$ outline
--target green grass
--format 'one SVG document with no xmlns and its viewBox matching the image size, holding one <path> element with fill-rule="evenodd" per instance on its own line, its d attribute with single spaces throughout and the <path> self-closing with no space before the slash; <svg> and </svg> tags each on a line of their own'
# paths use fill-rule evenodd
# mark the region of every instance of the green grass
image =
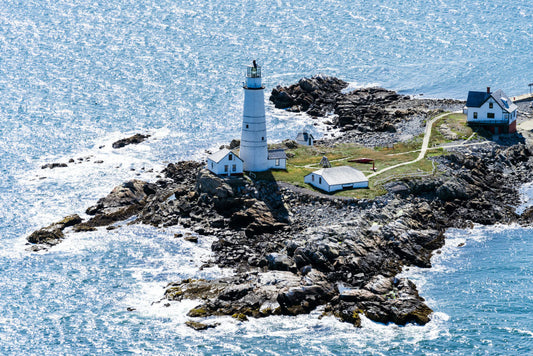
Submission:
<svg viewBox="0 0 533 356">
<path fill-rule="evenodd" d="M 255 173 L 255 179 L 261 179 L 273 181 L 281 181 L 312 190 L 318 190 L 304 182 L 304 176 L 320 168 L 319 164 L 323 156 L 327 156 L 332 166 L 339 166 L 346 165 L 351 166 L 361 171 L 367 176 L 373 173 L 371 164 L 352 163 L 347 160 L 358 158 L 369 158 L 374 160 L 376 171 L 401 163 L 413 161 L 418 157 L 424 135 L 422 134 L 409 141 L 397 144 L 389 148 L 370 148 L 355 144 L 339 144 L 331 147 L 319 146 L 299 146 L 293 149 L 286 149 L 288 157 L 287 170 L 274 170 L 270 172 Z M 414 176 L 433 173 L 433 162 L 425 158 L 420 161 L 393 169 L 370 179 L 368 189 L 356 189 L 336 192 L 332 195 L 346 196 L 361 199 L 372 199 L 386 193 L 382 183 L 384 179 L 394 176 Z M 463 140 L 471 136 L 473 132 L 471 128 L 466 125 L 466 116 L 462 114 L 449 114 L 434 123 L 429 147 L 433 147 L 450 142 L 437 128 L 445 123 L 452 131 L 458 135 L 458 139 Z M 445 154 L 445 150 L 441 148 L 428 150 L 426 157 L 430 157 Z"/>
<path fill-rule="evenodd" d="M 432 130 L 432 134 L 429 147 L 441 146 L 440 145 L 455 141 L 445 137 L 441 130 L 441 125 L 447 125 L 450 129 L 451 132 L 457 135 L 457 140 L 464 140 L 468 138 L 473 134 L 473 130 L 466 124 L 466 115 L 462 114 L 457 114 L 451 113 L 446 116 L 440 119 L 434 123 Z"/>
</svg>

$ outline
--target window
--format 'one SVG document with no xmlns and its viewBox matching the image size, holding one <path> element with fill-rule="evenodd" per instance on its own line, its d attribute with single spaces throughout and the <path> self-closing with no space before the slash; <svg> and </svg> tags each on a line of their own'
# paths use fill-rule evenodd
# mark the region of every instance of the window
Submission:
<svg viewBox="0 0 533 356">
<path fill-rule="evenodd" d="M 228 159 L 229 160 L 231 161 L 233 157 L 232 154 L 229 154 Z"/>
<path fill-rule="evenodd" d="M 232 172 L 236 172 L 236 164 L 233 164 L 232 167 Z"/>
<path fill-rule="evenodd" d="M 262 137 L 262 141 L 264 141 L 264 137 Z"/>
<path fill-rule="evenodd" d="M 275 164 L 277 166 L 281 165 L 280 164 L 280 159 L 276 159 Z"/>
<path fill-rule="evenodd" d="M 495 114 L 493 113 L 487 113 L 487 118 L 492 119 L 496 118 L 495 117 Z"/>
<path fill-rule="evenodd" d="M 249 128 L 249 125 L 247 123 L 246 128 Z"/>
<path fill-rule="evenodd" d="M 479 113 L 475 112 L 473 114 L 473 119 L 477 119 L 478 118 L 478 114 Z"/>
<path fill-rule="evenodd" d="M 315 178 L 313 174 L 312 177 L 312 181 L 314 182 L 315 179 L 313 178 Z"/>
<path fill-rule="evenodd" d="M 224 165 L 224 172 L 228 172 L 228 165 Z"/>
<path fill-rule="evenodd" d="M 493 108 L 493 104 L 491 101 L 489 104 L 489 108 L 493 109 L 491 108 Z"/>
<path fill-rule="evenodd" d="M 215 163 L 211 162 L 211 169 L 214 169 L 214 164 Z"/>
<path fill-rule="evenodd" d="M 322 182 L 322 180 L 320 176 L 319 178 L 319 184 L 323 183 Z"/>
</svg>

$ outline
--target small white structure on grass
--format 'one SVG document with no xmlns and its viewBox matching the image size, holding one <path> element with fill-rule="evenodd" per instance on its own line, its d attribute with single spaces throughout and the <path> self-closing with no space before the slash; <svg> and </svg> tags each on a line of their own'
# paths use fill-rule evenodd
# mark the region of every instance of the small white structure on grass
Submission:
<svg viewBox="0 0 533 356">
<path fill-rule="evenodd" d="M 507 95 L 500 89 L 493 93 L 488 86 L 486 92 L 476 91 L 469 91 L 465 108 L 467 119 L 467 123 L 472 126 L 482 127 L 488 130 L 494 134 L 504 134 L 516 132 L 517 107 Z"/>
<path fill-rule="evenodd" d="M 224 148 L 224 149 L 214 153 L 207 157 L 207 169 L 213 173 L 217 175 L 238 175 L 243 174 L 243 162 L 241 158 L 234 153 L 228 149 Z"/>
<path fill-rule="evenodd" d="M 295 140 L 299 145 L 303 145 L 312 146 L 314 145 L 314 139 L 313 135 L 309 133 L 304 131 L 304 132 L 299 132 Z"/>
<path fill-rule="evenodd" d="M 271 169 L 281 169 L 285 170 L 286 168 L 287 155 L 284 149 L 270 149 L 272 150 L 268 150 L 268 157 L 269 165 Z"/>
<path fill-rule="evenodd" d="M 326 192 L 332 192 L 345 189 L 362 188 L 368 188 L 368 180 L 362 172 L 350 166 L 338 166 L 340 167 L 323 168 L 309 174 L 304 177 L 304 182 L 312 185 Z"/>
</svg>

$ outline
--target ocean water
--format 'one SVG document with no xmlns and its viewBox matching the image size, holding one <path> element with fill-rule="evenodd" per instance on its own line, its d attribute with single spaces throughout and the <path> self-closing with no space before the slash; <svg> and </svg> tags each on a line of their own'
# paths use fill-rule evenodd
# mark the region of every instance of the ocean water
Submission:
<svg viewBox="0 0 533 356">
<path fill-rule="evenodd" d="M 356 86 L 380 85 L 407 94 L 464 99 L 468 90 L 482 90 L 487 86 L 501 88 L 511 96 L 526 93 L 533 78 L 533 7 L 530 0 L 502 1 L 314 1 L 158 1 L 0 0 L 0 239 L 0 354 L 180 354 L 333 355 L 356 354 L 399 355 L 409 354 L 506 355 L 533 353 L 532 229 L 501 226 L 449 232 L 448 245 L 434 258 L 432 270 L 406 270 L 436 313 L 427 326 L 380 325 L 365 319 L 361 330 L 327 317 L 319 320 L 320 310 L 306 316 L 269 318 L 241 323 L 229 318 L 218 318 L 219 327 L 199 333 L 185 326 L 185 312 L 197 302 L 172 303 L 168 308 L 160 301 L 167 282 L 189 277 L 215 278 L 232 272 L 219 269 L 198 269 L 210 255 L 211 238 L 201 238 L 197 246 L 173 238 L 180 228 L 157 229 L 137 225 L 88 233 L 69 233 L 64 242 L 46 252 L 30 253 L 25 250 L 26 235 L 70 213 L 80 213 L 122 181 L 133 178 L 151 180 L 167 162 L 204 158 L 204 149 L 213 149 L 239 136 L 244 66 L 256 58 L 263 67 L 266 94 L 278 84 L 285 85 L 318 73 L 336 75 Z M 302 115 L 277 110 L 267 104 L 269 140 L 281 140 L 306 127 L 320 137 L 323 128 Z M 113 141 L 137 132 L 153 135 L 146 143 L 117 150 L 110 148 Z M 47 162 L 67 162 L 72 158 L 78 163 L 52 170 L 39 168 Z M 526 204 L 533 196 L 533 190 L 528 184 L 523 190 Z"/>
</svg>

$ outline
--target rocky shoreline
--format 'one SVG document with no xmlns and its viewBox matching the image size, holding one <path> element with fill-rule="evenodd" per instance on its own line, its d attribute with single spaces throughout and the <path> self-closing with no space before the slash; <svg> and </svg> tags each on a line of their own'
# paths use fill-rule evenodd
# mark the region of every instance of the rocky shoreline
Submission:
<svg viewBox="0 0 533 356">
<path fill-rule="evenodd" d="M 416 99 L 379 87 L 363 88 L 347 91 L 349 83 L 334 77 L 318 75 L 310 78 L 303 78 L 297 83 L 286 87 L 278 86 L 272 90 L 269 100 L 274 104 L 276 108 L 285 109 L 291 112 L 305 112 L 310 115 L 313 120 L 326 119 L 324 122 L 332 128 L 338 129 L 343 133 L 339 136 L 329 138 L 327 134 L 323 144 L 352 143 L 358 143 L 369 147 L 384 146 L 408 140 L 424 132 L 425 121 L 441 112 L 462 110 L 465 101 L 446 99 Z"/>
<path fill-rule="evenodd" d="M 431 255 L 444 245 L 444 231 L 450 227 L 467 228 L 477 224 L 515 223 L 530 224 L 533 210 L 529 209 L 519 216 L 514 210 L 519 199 L 518 187 L 531 180 L 530 172 L 533 167 L 533 149 L 522 143 L 502 146 L 495 143 L 474 148 L 466 147 L 457 152 L 434 158 L 440 174 L 434 177 L 396 181 L 386 185 L 388 193 L 373 200 L 338 199 L 332 196 L 306 193 L 289 185 L 268 181 L 252 181 L 244 177 L 224 179 L 212 175 L 198 162 L 181 162 L 168 165 L 154 184 L 135 180 L 120 185 L 85 212 L 92 217 L 85 221 L 75 214 L 33 233 L 28 238 L 34 250 L 53 246 L 64 238 L 64 230 L 89 231 L 103 225 L 112 230 L 117 222 L 134 217 L 133 223 L 143 223 L 161 227 L 179 225 L 192 230 L 198 235 L 214 235 L 217 239 L 212 246 L 214 259 L 210 264 L 234 269 L 234 276 L 215 280 L 188 279 L 169 284 L 164 297 L 168 300 L 198 299 L 202 302 L 187 314 L 193 319 L 227 314 L 241 320 L 272 315 L 295 315 L 309 312 L 320 306 L 324 315 L 331 315 L 359 327 L 361 314 L 377 322 L 402 324 L 411 323 L 426 324 L 433 313 L 410 280 L 396 277 L 406 266 L 431 267 Z M 344 83 L 335 81 L 327 91 L 335 100 L 323 94 L 322 99 L 311 101 L 305 110 L 316 115 L 337 107 Z M 374 99 L 364 99 L 381 108 L 386 100 L 396 106 L 411 100 L 381 89 L 377 91 L 366 90 Z M 384 124 L 376 128 L 377 132 L 393 132 L 385 123 L 390 123 L 395 129 L 414 115 L 396 116 L 388 110 L 372 118 L 381 117 Z M 355 113 L 351 121 L 340 119 L 331 125 L 338 125 L 355 134 L 369 125 L 365 115 L 359 120 Z M 187 325 L 203 330 L 211 325 L 195 321 Z M 306 91 L 306 84 L 299 82 L 300 89 Z"/>
</svg>

